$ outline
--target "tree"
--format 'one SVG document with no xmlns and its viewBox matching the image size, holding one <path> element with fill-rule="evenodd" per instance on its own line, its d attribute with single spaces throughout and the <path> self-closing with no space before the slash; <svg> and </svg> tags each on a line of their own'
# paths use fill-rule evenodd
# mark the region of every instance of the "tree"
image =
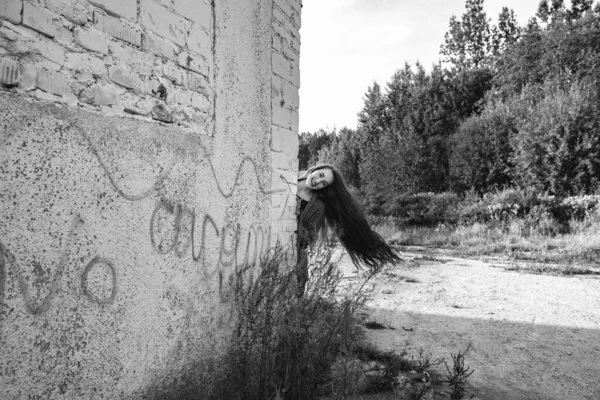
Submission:
<svg viewBox="0 0 600 400">
<path fill-rule="evenodd" d="M 498 55 L 506 50 L 506 48 L 516 43 L 520 37 L 521 33 L 521 29 L 518 24 L 514 11 L 510 10 L 506 7 L 503 7 L 498 19 L 498 26 L 492 26 L 492 51 L 494 55 Z"/>
<path fill-rule="evenodd" d="M 441 45 L 440 54 L 445 57 L 445 61 L 450 63 L 459 70 L 469 69 L 482 67 L 493 53 L 493 47 L 490 23 L 483 9 L 483 0 L 466 0 L 466 11 L 459 22 L 455 15 L 451 17 L 449 25 L 449 30 L 445 35 L 445 43 Z"/>
</svg>

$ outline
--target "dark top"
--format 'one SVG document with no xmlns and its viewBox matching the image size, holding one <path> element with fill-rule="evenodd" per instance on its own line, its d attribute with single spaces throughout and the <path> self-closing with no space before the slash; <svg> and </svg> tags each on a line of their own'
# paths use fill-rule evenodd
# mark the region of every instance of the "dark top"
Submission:
<svg viewBox="0 0 600 400">
<path fill-rule="evenodd" d="M 298 247 L 303 250 L 315 243 L 319 235 L 319 231 L 323 224 L 325 216 L 325 205 L 317 196 L 313 195 L 309 201 L 299 198 L 298 199 L 298 210 L 297 214 L 298 228 Z"/>
</svg>

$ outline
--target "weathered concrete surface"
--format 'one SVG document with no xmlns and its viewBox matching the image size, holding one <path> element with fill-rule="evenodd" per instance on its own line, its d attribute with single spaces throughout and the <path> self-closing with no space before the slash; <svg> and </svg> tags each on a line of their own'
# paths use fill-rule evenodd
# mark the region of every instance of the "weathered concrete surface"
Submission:
<svg viewBox="0 0 600 400">
<path fill-rule="evenodd" d="M 158 20 L 142 8 L 135 11 L 128 0 L 46 0 L 45 7 L 17 0 L 10 0 L 0 12 L 0 222 L 0 399 L 143 398 L 148 389 L 175 378 L 191 368 L 214 372 L 233 325 L 235 289 L 239 279 L 248 284 L 259 271 L 250 267 L 275 239 L 293 232 L 297 139 L 294 121 L 283 128 L 274 114 L 272 96 L 282 96 L 288 115 L 298 114 L 297 85 L 293 76 L 286 80 L 273 72 L 273 54 L 283 52 L 281 42 L 298 43 L 300 0 L 202 1 L 201 12 L 213 11 L 212 17 L 185 12 L 199 2 L 178 1 L 166 8 L 168 19 Z M 190 30 L 170 31 L 166 21 L 183 17 Z M 273 18 L 273 9 L 291 25 L 284 29 Z M 149 0 L 139 4 L 149 7 L 165 7 L 163 3 Z M 297 56 L 282 60 L 297 70 Z M 18 15 L 27 7 L 27 23 Z M 274 84 L 283 89 L 274 95 Z M 292 162 L 281 162 L 288 155 Z"/>
</svg>

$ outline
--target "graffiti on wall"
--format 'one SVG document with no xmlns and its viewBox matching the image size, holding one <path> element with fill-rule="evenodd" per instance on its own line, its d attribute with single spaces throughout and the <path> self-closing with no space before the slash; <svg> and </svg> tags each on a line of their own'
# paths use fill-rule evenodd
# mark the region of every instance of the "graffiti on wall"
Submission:
<svg viewBox="0 0 600 400">
<path fill-rule="evenodd" d="M 218 282 L 220 302 L 226 302 L 231 299 L 234 286 L 238 284 L 240 273 L 248 270 L 269 247 L 270 229 L 259 225 L 242 228 L 239 224 L 220 227 L 209 213 L 199 214 L 192 208 L 185 205 L 172 202 L 161 198 L 156 204 L 150 218 L 149 239 L 154 252 L 164 256 L 173 255 L 179 258 L 189 257 L 201 266 L 203 281 Z M 81 217 L 76 216 L 69 227 L 66 240 L 57 263 L 52 269 L 53 273 L 48 279 L 46 292 L 41 299 L 34 299 L 28 285 L 27 276 L 6 245 L 0 242 L 0 302 L 5 298 L 9 264 L 13 270 L 18 289 L 23 298 L 27 312 L 34 315 L 42 314 L 50 308 L 53 300 L 59 290 L 65 269 L 70 260 L 71 249 L 84 223 Z M 118 296 L 118 266 L 108 258 L 97 254 L 82 269 L 79 286 L 83 295 L 91 302 L 102 306 L 112 304 Z M 83 134 L 87 148 L 97 161 L 110 185 L 120 198 L 132 202 L 140 201 L 158 193 L 162 183 L 169 175 L 177 163 L 175 156 L 171 161 L 160 173 L 153 184 L 137 193 L 129 193 L 121 188 L 109 169 L 98 148 L 84 130 L 77 130 Z M 218 178 L 214 167 L 210 159 L 206 160 L 219 193 L 225 199 L 230 198 L 241 184 L 243 167 L 247 165 L 251 167 L 257 180 L 257 188 L 264 195 L 288 191 L 287 196 L 291 196 L 291 189 L 267 190 L 261 182 L 256 162 L 250 157 L 246 156 L 239 163 L 231 187 L 224 187 Z M 207 242 L 210 238 L 217 243 L 215 247 L 218 258 L 215 263 L 207 263 Z M 75 124 L 69 124 L 66 129 L 76 129 Z"/>
</svg>

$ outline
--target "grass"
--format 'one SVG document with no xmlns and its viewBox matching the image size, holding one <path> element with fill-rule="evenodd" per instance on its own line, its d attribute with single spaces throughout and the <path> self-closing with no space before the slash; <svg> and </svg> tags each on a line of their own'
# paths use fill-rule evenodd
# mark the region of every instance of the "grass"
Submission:
<svg viewBox="0 0 600 400">
<path fill-rule="evenodd" d="M 260 260 L 260 277 L 250 282 L 243 276 L 252 266 L 240 269 L 234 281 L 235 293 L 231 300 L 237 322 L 229 345 L 221 358 L 210 363 L 205 360 L 199 360 L 173 379 L 155 381 L 143 396 L 146 400 L 238 399 L 242 400 L 369 399 L 420 399 L 426 392 L 433 396 L 433 389 L 419 388 L 410 381 L 415 374 L 425 376 L 437 385 L 446 385 L 442 376 L 429 369 L 442 363 L 443 359 L 434 359 L 422 350 L 417 355 L 409 355 L 404 348 L 397 351 L 381 351 L 366 340 L 365 329 L 395 328 L 377 323 L 369 323 L 361 313 L 368 294 L 371 279 L 378 274 L 393 274 L 388 270 L 367 271 L 360 282 L 354 283 L 352 291 L 340 286 L 342 278 L 332 258 L 335 246 L 325 246 L 313 250 L 309 262 L 309 279 L 303 296 L 298 295 L 295 268 L 287 264 L 288 255 L 277 245 L 267 256 Z M 438 391 L 435 399 L 447 399 L 448 395 Z M 413 281 L 411 277 L 394 276 L 398 280 Z M 407 396 L 398 397 L 398 388 Z"/>
<path fill-rule="evenodd" d="M 497 256 L 505 257 L 515 262 L 523 262 L 533 264 L 526 267 L 515 267 L 515 270 L 566 275 L 585 274 L 597 274 L 600 270 L 593 268 L 600 256 L 600 217 L 594 216 L 580 221 L 571 220 L 566 233 L 559 233 L 554 229 L 548 229 L 548 221 L 544 221 L 544 226 L 533 226 L 523 219 L 514 218 L 504 223 L 493 222 L 483 223 L 476 222 L 469 225 L 440 225 L 436 227 L 415 226 L 397 230 L 395 234 L 390 234 L 390 226 L 375 228 L 388 233 L 387 239 L 395 245 L 406 246 L 420 246 L 446 249 L 458 256 L 466 257 Z"/>
</svg>

